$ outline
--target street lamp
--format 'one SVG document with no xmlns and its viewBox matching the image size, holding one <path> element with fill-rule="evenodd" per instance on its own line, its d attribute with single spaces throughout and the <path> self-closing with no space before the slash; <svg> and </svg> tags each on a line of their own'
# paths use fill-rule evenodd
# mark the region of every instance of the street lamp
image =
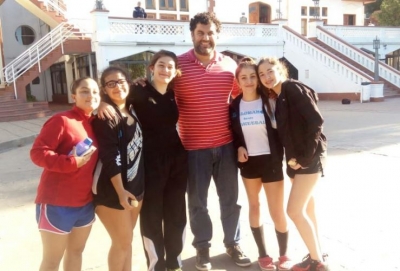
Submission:
<svg viewBox="0 0 400 271">
<path fill-rule="evenodd" d="M 378 51 L 380 47 L 380 41 L 376 35 L 376 39 L 373 40 L 373 49 L 375 49 L 375 62 L 374 75 L 374 79 L 375 81 L 379 81 L 379 53 Z"/>
<path fill-rule="evenodd" d="M 95 9 L 98 10 L 105 10 L 104 3 L 103 5 L 103 0 L 95 0 Z"/>
<path fill-rule="evenodd" d="M 321 1 L 317 0 L 312 0 L 314 3 L 315 10 L 314 11 L 314 15 L 315 19 L 319 19 L 319 2 Z"/>
<path fill-rule="evenodd" d="M 277 0 L 278 4 L 278 9 L 276 10 L 277 14 L 277 18 L 280 19 L 282 18 L 281 5 L 282 0 Z"/>
</svg>

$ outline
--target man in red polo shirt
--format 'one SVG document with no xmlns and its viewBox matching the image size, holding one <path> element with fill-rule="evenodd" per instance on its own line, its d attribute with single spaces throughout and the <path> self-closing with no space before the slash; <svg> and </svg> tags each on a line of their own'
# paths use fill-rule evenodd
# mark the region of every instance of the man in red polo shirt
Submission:
<svg viewBox="0 0 400 271">
<path fill-rule="evenodd" d="M 176 79 L 174 87 L 176 100 L 179 111 L 179 131 L 184 146 L 188 151 L 189 166 L 188 189 L 189 211 L 191 230 L 194 235 L 193 246 L 197 249 L 196 266 L 197 270 L 211 270 L 209 254 L 212 236 L 212 225 L 207 206 L 207 199 L 211 178 L 214 180 L 219 197 L 222 224 L 224 233 L 224 243 L 228 254 L 238 266 L 247 266 L 251 264 L 250 260 L 242 251 L 239 246 L 240 233 L 239 220 L 241 206 L 237 204 L 238 194 L 238 186 L 236 156 L 232 141 L 229 117 L 229 99 L 233 90 L 237 90 L 234 79 L 236 64 L 231 58 L 220 53 L 215 50 L 216 37 L 221 28 L 221 23 L 213 13 L 204 12 L 196 15 L 191 19 L 190 28 L 194 48 L 178 57 L 182 76 Z"/>
</svg>

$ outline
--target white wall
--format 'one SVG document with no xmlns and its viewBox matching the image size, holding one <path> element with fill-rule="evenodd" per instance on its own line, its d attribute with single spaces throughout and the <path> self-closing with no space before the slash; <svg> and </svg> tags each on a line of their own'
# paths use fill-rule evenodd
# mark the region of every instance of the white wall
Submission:
<svg viewBox="0 0 400 271">
<path fill-rule="evenodd" d="M 42 37 L 48 33 L 48 26 L 20 5 L 14 1 L 5 1 L 0 8 L 0 16 L 2 20 L 4 55 L 5 65 L 6 65 L 28 49 L 31 45 L 23 45 L 18 42 L 15 37 L 15 32 L 18 27 L 22 25 L 28 25 L 34 30 L 36 38 L 34 42 L 36 42 Z M 31 85 L 31 92 L 38 100 L 42 101 L 49 100 L 45 96 L 45 91 L 51 92 L 51 83 L 49 73 L 42 73 L 40 76 L 40 84 L 36 85 Z M 45 84 L 46 80 L 48 84 Z M 50 80 L 50 86 L 48 83 Z"/>
<path fill-rule="evenodd" d="M 0 15 L 2 19 L 4 53 L 5 63 L 6 64 L 10 62 L 20 54 L 30 47 L 30 45 L 23 45 L 18 42 L 15 37 L 15 32 L 18 27 L 22 25 L 27 25 L 31 27 L 34 31 L 36 36 L 35 42 L 38 40 L 48 32 L 48 26 L 17 3 L 14 1 L 5 1 L 2 5 L 0 9 Z"/>
</svg>

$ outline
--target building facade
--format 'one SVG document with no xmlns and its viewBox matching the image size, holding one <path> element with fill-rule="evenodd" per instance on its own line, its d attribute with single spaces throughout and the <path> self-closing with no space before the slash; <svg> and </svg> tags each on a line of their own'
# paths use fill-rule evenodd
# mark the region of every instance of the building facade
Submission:
<svg viewBox="0 0 400 271">
<path fill-rule="evenodd" d="M 398 64 L 400 41 L 394 41 L 399 29 L 364 27 L 364 4 L 368 1 L 322 0 L 318 1 L 300 0 L 271 0 L 259 1 L 241 0 L 233 5 L 231 0 L 142 0 L 142 6 L 148 15 L 147 19 L 132 19 L 132 12 L 137 2 L 129 0 L 102 0 L 104 9 L 95 11 L 95 1 L 65 0 L 63 7 L 52 7 L 64 19 L 54 22 L 35 11 L 30 0 L 6 0 L 0 7 L 0 47 L 2 51 L 0 67 L 8 67 L 24 53 L 40 49 L 31 47 L 66 22 L 74 25 L 73 35 L 68 37 L 57 46 L 61 47 L 60 56 L 47 67 L 43 69 L 44 57 L 38 65 L 42 68 L 26 85 L 24 90 L 18 89 L 18 93 L 26 92 L 40 101 L 70 102 L 69 87 L 74 79 L 83 76 L 97 76 L 109 64 L 125 65 L 131 72 L 133 77 L 146 74 L 146 66 L 153 53 L 161 49 L 171 50 L 179 54 L 189 50 L 192 46 L 188 22 L 197 12 L 213 11 L 223 23 L 223 30 L 218 39 L 218 50 L 237 60 L 246 55 L 256 58 L 267 55 L 272 55 L 285 58 L 299 79 L 312 86 L 321 93 L 360 93 L 360 82 L 372 79 L 363 73 L 335 58 L 313 41 L 325 36 L 324 31 L 331 31 L 337 39 L 325 38 L 327 43 L 338 44 L 344 40 L 343 52 L 354 50 L 359 60 L 365 57 L 365 64 L 371 60 L 356 50 L 362 48 L 373 52 L 372 41 L 375 36 L 381 37 L 382 48 L 380 54 L 396 67 Z M 90 41 L 90 50 L 79 50 L 77 45 L 66 53 L 66 44 L 79 39 Z M 242 12 L 249 23 L 238 22 Z M 393 71 L 386 71 L 384 66 L 382 72 L 390 73 L 390 78 L 397 78 Z M 27 67 L 12 72 L 22 73 L 29 71 Z M 7 81 L 4 75 L 0 80 L 3 87 Z M 349 76 L 349 80 L 343 80 L 343 73 Z M 62 1 L 51 0 L 50 2 L 63 3 Z M 311 66 L 306 64 L 316 62 Z"/>
</svg>

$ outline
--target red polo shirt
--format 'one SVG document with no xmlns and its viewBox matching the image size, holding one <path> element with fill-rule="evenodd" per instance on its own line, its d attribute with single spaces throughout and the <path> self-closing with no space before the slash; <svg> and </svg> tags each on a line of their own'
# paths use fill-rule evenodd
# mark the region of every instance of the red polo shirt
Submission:
<svg viewBox="0 0 400 271">
<path fill-rule="evenodd" d="M 231 58 L 220 53 L 216 52 L 213 59 L 207 67 L 203 66 L 197 59 L 192 49 L 178 57 L 182 76 L 176 79 L 174 87 L 176 100 L 179 110 L 179 131 L 184 147 L 188 150 L 194 150 L 217 147 L 224 145 L 232 141 L 232 137 L 229 118 L 229 98 L 232 93 L 237 94 L 238 90 L 234 78 L 235 71 L 237 64 Z"/>
</svg>

